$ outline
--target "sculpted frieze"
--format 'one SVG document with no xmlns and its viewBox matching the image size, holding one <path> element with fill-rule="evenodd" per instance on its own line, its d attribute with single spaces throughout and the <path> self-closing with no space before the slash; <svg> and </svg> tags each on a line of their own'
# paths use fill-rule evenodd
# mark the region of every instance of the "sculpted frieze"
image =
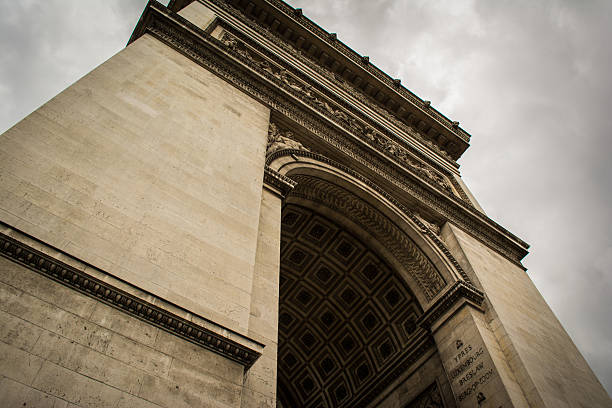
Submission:
<svg viewBox="0 0 612 408">
<path fill-rule="evenodd" d="M 462 198 L 453 188 L 447 178 L 429 166 L 412 158 L 407 149 L 392 140 L 370 126 L 353 117 L 348 115 L 342 107 L 336 105 L 315 91 L 313 87 L 300 80 L 286 68 L 277 66 L 258 53 L 250 49 L 242 42 L 228 32 L 224 32 L 220 41 L 227 46 L 235 56 L 239 56 L 245 64 L 249 64 L 257 69 L 261 73 L 286 89 L 295 96 L 313 107 L 322 114 L 331 118 L 371 145 L 406 166 L 427 182 L 451 195 Z"/>
<path fill-rule="evenodd" d="M 290 44 L 277 37 L 265 28 L 253 23 L 251 28 L 265 35 L 271 41 L 282 48 L 307 65 L 318 72 L 356 98 L 360 101 L 408 134 L 429 147 L 448 160 L 454 163 L 454 159 L 444 150 L 432 142 L 424 135 L 419 131 L 405 122 L 399 119 L 370 96 L 358 89 L 337 75 L 326 69 L 314 61 L 307 55 L 296 49 Z M 229 25 L 221 23 L 221 26 L 228 31 L 233 31 Z M 234 32 L 238 36 L 239 34 Z M 250 22 L 250 20 L 245 21 Z"/>
<path fill-rule="evenodd" d="M 287 51 L 293 56 L 309 66 L 353 95 L 400 128 L 427 145 L 441 155 L 454 162 L 447 152 L 429 140 L 427 136 L 393 113 L 377 101 L 354 86 L 322 66 L 309 55 L 299 50 L 292 44 L 282 39 L 268 28 L 259 24 L 255 19 L 246 15 L 241 11 L 225 1 L 210 0 L 232 15 L 239 17 L 241 21 L 273 43 Z M 370 64 L 368 57 L 361 57 L 337 39 L 335 35 L 330 35 L 304 16 L 295 14 L 295 10 L 289 10 L 287 5 L 281 1 L 270 1 L 277 7 L 306 27 L 321 38 L 327 38 L 328 42 L 345 56 L 357 63 L 396 92 L 417 106 L 463 140 L 469 141 L 469 135 L 458 128 L 458 122 L 452 122 L 431 107 L 431 103 L 420 99 L 407 89 L 401 86 L 401 82 L 390 78 L 380 70 Z"/>
<path fill-rule="evenodd" d="M 289 16 L 308 28 L 309 30 L 323 39 L 327 39 L 327 43 L 329 44 L 351 60 L 361 65 L 369 72 L 381 81 L 394 89 L 401 95 L 419 107 L 426 108 L 430 107 L 430 101 L 424 101 L 417 97 L 407 89 L 401 86 L 401 82 L 393 79 L 383 72 L 369 63 L 369 57 L 365 56 L 361 56 L 337 39 L 337 35 L 331 35 L 319 26 L 306 17 L 301 13 L 295 13 L 296 9 L 292 9 L 288 4 L 281 0 L 266 0 Z M 450 130 L 464 140 L 469 141 L 469 136 L 464 134 L 457 128 L 458 122 L 453 122 L 433 109 L 429 109 L 427 113 L 445 125 Z M 242 14 L 239 10 L 233 9 L 239 12 Z M 211 0 L 216 2 L 219 0 Z"/>
</svg>

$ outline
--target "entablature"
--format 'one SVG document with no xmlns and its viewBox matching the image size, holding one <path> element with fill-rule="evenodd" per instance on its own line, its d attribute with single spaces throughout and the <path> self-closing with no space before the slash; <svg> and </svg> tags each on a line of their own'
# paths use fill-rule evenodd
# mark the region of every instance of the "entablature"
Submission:
<svg viewBox="0 0 612 408">
<path fill-rule="evenodd" d="M 330 89 L 362 108 L 366 109 L 368 114 L 381 119 L 383 123 L 404 140 L 423 150 L 431 150 L 442 159 L 456 166 L 455 162 L 469 146 L 470 135 L 458 126 L 458 122 L 451 121 L 431 106 L 431 102 L 423 100 L 401 85 L 401 80 L 392 78 L 372 64 L 367 56 L 361 56 L 339 40 L 335 33 L 329 33 L 303 15 L 300 9 L 294 9 L 281 0 L 207 0 L 206 4 L 219 14 L 233 17 L 248 26 L 269 42 L 270 49 L 288 52 L 285 56 L 293 64 L 305 63 L 308 69 L 324 77 Z M 170 9 L 177 11 L 191 1 L 170 1 Z"/>
<path fill-rule="evenodd" d="M 449 221 L 461 227 L 517 265 L 527 253 L 528 245 L 478 211 L 462 193 L 461 187 L 453 183 L 454 176 L 448 166 L 443 166 L 412 146 L 400 143 L 391 132 L 358 110 L 348 105 L 298 69 L 290 66 L 278 55 L 229 24 L 223 24 L 221 18 L 206 32 L 157 2 L 151 1 L 132 37 L 131 42 L 145 34 L 150 34 L 227 81 L 270 108 L 274 119 L 304 135 L 309 134 L 310 140 L 320 144 L 318 150 L 341 162 L 352 160 L 351 167 L 360 167 L 363 173 L 385 186 L 385 191 L 410 201 L 407 205 L 420 203 L 417 207 L 431 210 L 436 222 Z"/>
</svg>

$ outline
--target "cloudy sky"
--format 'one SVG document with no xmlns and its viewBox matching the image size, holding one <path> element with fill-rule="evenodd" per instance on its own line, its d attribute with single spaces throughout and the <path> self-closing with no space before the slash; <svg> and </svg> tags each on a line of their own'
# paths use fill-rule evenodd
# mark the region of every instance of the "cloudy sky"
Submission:
<svg viewBox="0 0 612 408">
<path fill-rule="evenodd" d="M 472 144 L 460 161 L 463 176 L 490 217 L 533 245 L 524 262 L 536 284 L 609 392 L 612 393 L 612 216 L 611 208 L 612 188 L 612 60 L 612 2 L 604 0 L 522 0 L 506 1 L 478 0 L 290 0 L 290 5 L 303 8 L 305 14 L 339 38 L 416 93 L 471 133 Z M 124 47 L 145 4 L 145 0 L 0 0 L 0 132 L 5 130 L 67 86 Z"/>
</svg>

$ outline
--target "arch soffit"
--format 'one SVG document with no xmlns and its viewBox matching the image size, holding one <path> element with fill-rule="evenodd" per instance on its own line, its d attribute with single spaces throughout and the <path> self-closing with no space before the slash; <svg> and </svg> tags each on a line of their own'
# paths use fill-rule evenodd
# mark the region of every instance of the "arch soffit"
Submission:
<svg viewBox="0 0 612 408">
<path fill-rule="evenodd" d="M 312 206 L 325 206 L 340 215 L 339 219 L 347 228 L 356 229 L 355 220 L 359 220 L 359 227 L 379 242 L 378 249 L 396 266 L 401 265 L 402 274 L 407 280 L 424 309 L 435 301 L 445 288 L 457 281 L 464 281 L 470 283 L 466 274 L 438 236 L 411 211 L 400 204 L 364 177 L 343 165 L 334 162 L 321 155 L 302 150 L 287 149 L 273 154 L 268 157 L 269 168 L 297 182 L 298 186 L 288 198 L 289 202 Z"/>
</svg>

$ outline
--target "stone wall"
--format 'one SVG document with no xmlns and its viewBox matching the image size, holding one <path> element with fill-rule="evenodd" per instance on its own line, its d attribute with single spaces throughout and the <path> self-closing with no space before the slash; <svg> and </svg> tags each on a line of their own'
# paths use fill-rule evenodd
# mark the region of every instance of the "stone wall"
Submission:
<svg viewBox="0 0 612 408">
<path fill-rule="evenodd" d="M 76 257 L 154 294 L 236 331 L 247 333 L 250 316 L 252 277 L 255 261 L 269 110 L 161 42 L 145 35 L 34 112 L 0 137 L 0 220 Z"/>
<path fill-rule="evenodd" d="M 3 406 L 10 407 L 182 407 L 240 407 L 243 370 L 241 365 L 179 338 L 96 300 L 80 294 L 7 259 L 0 257 L 0 394 Z"/>
</svg>

